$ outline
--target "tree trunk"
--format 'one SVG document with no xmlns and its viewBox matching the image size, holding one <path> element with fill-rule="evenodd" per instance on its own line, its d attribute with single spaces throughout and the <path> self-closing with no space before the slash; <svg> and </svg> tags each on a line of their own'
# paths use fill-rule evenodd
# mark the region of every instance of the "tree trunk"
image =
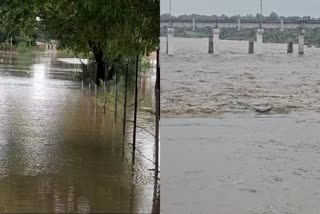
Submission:
<svg viewBox="0 0 320 214">
<path fill-rule="evenodd" d="M 113 65 L 109 66 L 111 67 L 107 67 L 107 72 L 106 81 L 108 81 L 112 79 L 115 74 L 115 69 Z"/>
<path fill-rule="evenodd" d="M 97 67 L 96 84 L 100 86 L 99 78 L 100 79 L 102 79 L 100 80 L 105 81 L 105 63 L 103 53 L 104 52 L 100 49 L 93 51 L 95 58 L 95 59 L 97 66 Z"/>
</svg>

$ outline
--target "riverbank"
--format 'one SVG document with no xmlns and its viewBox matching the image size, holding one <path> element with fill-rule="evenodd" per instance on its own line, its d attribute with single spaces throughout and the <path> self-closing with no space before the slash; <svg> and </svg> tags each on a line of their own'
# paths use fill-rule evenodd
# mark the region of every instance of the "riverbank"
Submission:
<svg viewBox="0 0 320 214">
<path fill-rule="evenodd" d="M 320 56 L 320 48 L 305 48 L 305 55 L 297 55 L 297 45 L 294 45 L 294 54 L 287 54 L 287 44 L 263 44 L 264 52 L 261 56 L 247 54 L 248 48 L 248 41 L 233 41 L 221 40 L 219 45 L 220 55 L 211 55 L 207 54 L 208 46 L 208 39 L 174 38 L 175 56 L 166 56 L 165 51 L 165 38 L 161 37 L 161 82 L 161 97 L 161 109 L 163 117 L 190 117 L 213 116 L 225 113 L 238 113 L 251 112 L 253 106 L 271 105 L 273 108 L 271 113 L 283 113 L 309 111 L 314 112 L 320 112 L 320 77 L 318 73 L 320 69 L 320 64 L 318 60 Z"/>
</svg>

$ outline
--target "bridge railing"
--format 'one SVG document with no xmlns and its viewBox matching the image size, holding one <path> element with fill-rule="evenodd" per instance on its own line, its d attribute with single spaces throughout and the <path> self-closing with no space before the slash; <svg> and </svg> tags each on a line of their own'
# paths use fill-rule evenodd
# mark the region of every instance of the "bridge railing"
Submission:
<svg viewBox="0 0 320 214">
<path fill-rule="evenodd" d="M 216 22 L 221 23 L 237 23 L 238 21 L 238 19 L 196 19 L 195 18 L 196 22 L 208 23 L 212 23 Z M 284 23 L 299 23 L 302 21 L 307 24 L 320 24 L 320 20 L 295 20 L 283 19 L 284 21 Z M 193 22 L 193 19 L 186 19 L 176 18 L 172 18 L 172 22 Z M 241 20 L 241 23 L 258 23 L 261 21 L 259 20 L 243 19 L 239 19 Z M 280 23 L 281 20 L 263 20 L 263 23 L 271 23 L 269 24 L 276 23 Z M 160 22 L 168 22 L 171 20 L 168 18 L 162 18 L 161 17 Z"/>
</svg>

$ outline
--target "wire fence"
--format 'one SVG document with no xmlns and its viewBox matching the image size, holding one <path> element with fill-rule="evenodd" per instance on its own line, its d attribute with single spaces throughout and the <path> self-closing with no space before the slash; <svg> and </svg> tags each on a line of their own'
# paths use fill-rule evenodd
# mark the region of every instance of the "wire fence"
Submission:
<svg viewBox="0 0 320 214">
<path fill-rule="evenodd" d="M 89 81 L 86 86 L 83 80 L 81 86 L 81 90 L 86 92 L 86 90 L 98 99 L 104 99 L 104 104 L 100 107 L 107 111 L 115 114 L 115 116 L 123 122 L 129 123 L 134 125 L 134 121 L 125 119 L 119 113 L 118 109 L 113 109 L 109 108 L 106 101 L 111 99 L 115 102 L 119 103 L 124 109 L 124 101 L 121 99 L 125 93 L 125 88 L 123 82 L 119 81 L 119 83 L 113 80 L 109 82 L 104 82 L 103 86 L 99 86 L 93 81 Z M 143 109 L 140 105 L 144 99 L 144 96 L 138 100 L 137 106 L 139 110 L 145 113 L 149 113 L 151 115 L 155 115 L 155 111 L 148 109 Z M 155 133 L 151 132 L 145 127 L 136 124 L 136 128 L 146 133 L 155 138 Z M 156 163 L 155 161 L 149 158 L 145 155 L 143 153 L 140 149 L 136 147 L 135 150 L 139 153 L 141 157 L 155 165 Z M 133 156 L 133 143 L 127 143 L 129 147 L 128 148 L 131 152 Z M 130 108 L 135 106 L 135 102 L 126 105 L 126 108 Z M 131 79 L 126 79 L 130 82 L 135 84 L 135 81 Z M 112 92 L 110 88 L 113 88 Z M 117 91 L 116 93 L 111 93 Z"/>
</svg>

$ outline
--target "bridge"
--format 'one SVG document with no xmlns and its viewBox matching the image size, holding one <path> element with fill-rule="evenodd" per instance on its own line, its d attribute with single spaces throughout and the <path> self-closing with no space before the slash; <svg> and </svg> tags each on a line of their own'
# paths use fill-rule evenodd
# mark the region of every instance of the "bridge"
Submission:
<svg viewBox="0 0 320 214">
<path fill-rule="evenodd" d="M 208 28 L 206 27 L 215 28 L 235 28 L 239 30 L 242 28 L 247 29 L 256 29 L 260 28 L 258 20 L 224 19 L 218 19 L 214 20 L 210 19 L 181 19 L 173 18 L 171 22 L 173 28 L 193 28 L 194 31 L 197 28 Z M 305 29 L 308 28 L 312 29 L 316 28 L 320 28 L 320 20 L 286 20 L 282 19 L 277 21 L 272 21 L 264 20 L 262 23 L 262 27 L 265 29 L 279 29 L 282 31 L 286 29 L 297 29 L 301 28 Z M 170 27 L 170 19 L 160 19 L 160 27 L 162 28 L 166 27 Z"/>
<path fill-rule="evenodd" d="M 298 20 L 286 20 L 282 19 L 278 21 L 266 21 L 266 20 L 261 23 L 257 20 L 223 19 L 212 20 L 200 19 L 196 20 L 195 18 L 191 19 L 180 19 L 175 18 L 171 19 L 160 19 L 160 27 L 167 29 L 167 45 L 166 51 L 168 55 L 173 55 L 174 50 L 173 47 L 174 28 L 190 28 L 194 31 L 198 28 L 212 28 L 213 32 L 213 35 L 209 37 L 209 45 L 208 52 L 211 53 L 218 54 L 219 36 L 221 28 L 236 28 L 239 32 L 242 28 L 249 29 L 257 29 L 256 48 L 257 54 L 262 54 L 263 46 L 263 37 L 264 29 L 280 29 L 280 31 L 284 31 L 286 29 L 296 29 L 299 31 L 298 42 L 298 54 L 304 54 L 304 37 L 305 29 L 309 28 L 312 29 L 316 28 L 320 28 L 320 20 L 312 20 L 308 19 Z M 254 53 L 254 44 L 255 43 L 249 42 L 249 53 Z M 292 53 L 292 42 L 288 44 L 288 53 Z"/>
</svg>

